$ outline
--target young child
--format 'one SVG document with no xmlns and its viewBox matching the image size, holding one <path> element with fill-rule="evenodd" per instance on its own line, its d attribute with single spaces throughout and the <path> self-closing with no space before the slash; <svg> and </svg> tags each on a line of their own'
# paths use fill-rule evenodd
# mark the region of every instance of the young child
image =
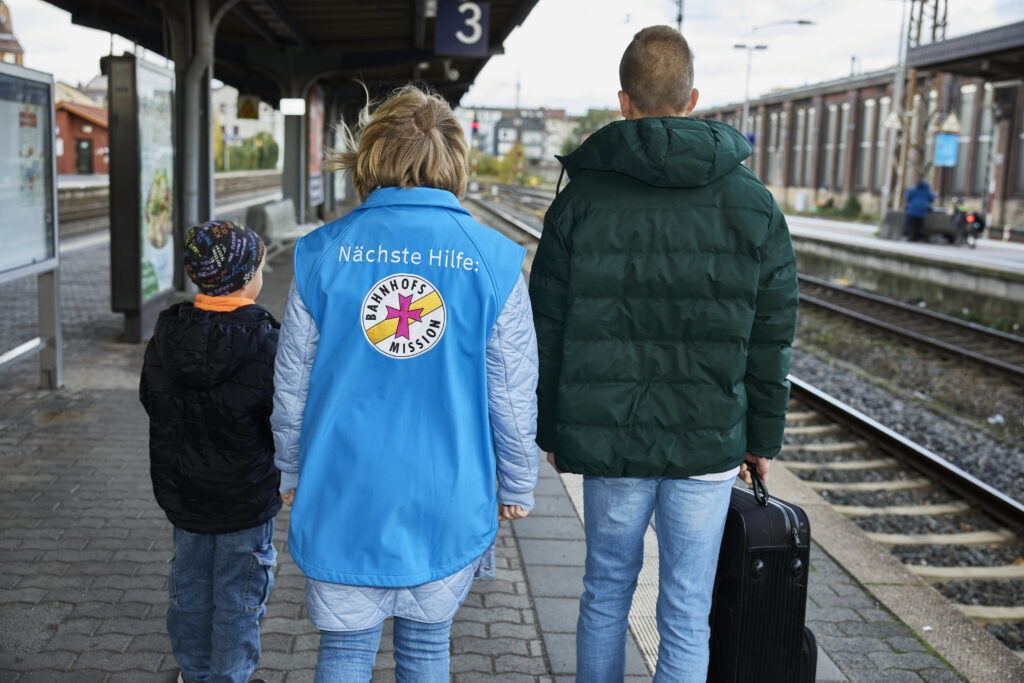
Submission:
<svg viewBox="0 0 1024 683">
<path fill-rule="evenodd" d="M 274 517 L 282 505 L 278 491 L 280 474 L 274 463 L 274 447 L 269 420 L 272 411 L 274 362 L 280 326 L 271 314 L 253 301 L 261 290 L 265 246 L 257 234 L 229 221 L 211 221 L 189 229 L 184 241 L 184 269 L 200 290 L 194 302 L 177 303 L 161 313 L 146 351 L 139 396 L 150 418 L 150 462 L 155 497 L 174 527 L 174 556 L 170 566 L 167 626 L 183 683 L 213 680 L 244 683 L 256 668 L 260 654 L 259 620 L 272 587 L 276 553 L 272 543 Z"/>
</svg>

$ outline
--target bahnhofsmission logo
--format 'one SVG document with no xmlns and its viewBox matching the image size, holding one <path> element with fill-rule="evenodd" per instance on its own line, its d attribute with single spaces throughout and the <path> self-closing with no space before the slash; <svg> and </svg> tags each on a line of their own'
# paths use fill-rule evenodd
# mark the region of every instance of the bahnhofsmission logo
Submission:
<svg viewBox="0 0 1024 683">
<path fill-rule="evenodd" d="M 446 311 L 443 299 L 435 286 L 421 276 L 400 273 L 386 277 L 375 284 L 366 295 L 361 310 L 361 323 L 367 340 L 380 352 L 390 357 L 404 359 L 417 356 L 431 349 L 441 338 L 445 329 Z"/>
</svg>

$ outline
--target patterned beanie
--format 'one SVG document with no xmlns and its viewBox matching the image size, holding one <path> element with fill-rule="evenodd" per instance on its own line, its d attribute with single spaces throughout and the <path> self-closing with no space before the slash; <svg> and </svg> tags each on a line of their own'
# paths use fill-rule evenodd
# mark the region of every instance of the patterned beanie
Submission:
<svg viewBox="0 0 1024 683">
<path fill-rule="evenodd" d="M 223 296 L 243 288 L 254 276 L 265 254 L 265 245 L 256 233 L 230 221 L 209 221 L 189 229 L 184 240 L 184 268 L 189 277 L 198 287 L 203 294 L 214 296 Z"/>
</svg>

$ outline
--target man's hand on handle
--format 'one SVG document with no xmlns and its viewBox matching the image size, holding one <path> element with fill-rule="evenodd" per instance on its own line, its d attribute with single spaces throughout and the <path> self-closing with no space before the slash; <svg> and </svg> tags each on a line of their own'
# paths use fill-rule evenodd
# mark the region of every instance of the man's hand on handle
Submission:
<svg viewBox="0 0 1024 683">
<path fill-rule="evenodd" d="M 748 485 L 752 484 L 751 476 L 748 469 L 752 467 L 756 467 L 757 472 L 767 484 L 770 460 L 766 458 L 758 457 L 747 452 L 746 460 L 741 466 L 740 472 L 738 476 L 745 481 Z"/>
</svg>

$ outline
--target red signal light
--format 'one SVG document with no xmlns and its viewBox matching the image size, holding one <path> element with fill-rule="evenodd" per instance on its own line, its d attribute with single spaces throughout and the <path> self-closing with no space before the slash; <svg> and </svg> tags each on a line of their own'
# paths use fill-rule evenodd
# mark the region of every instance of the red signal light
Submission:
<svg viewBox="0 0 1024 683">
<path fill-rule="evenodd" d="M 973 213 L 967 215 L 966 220 L 968 223 L 972 223 L 976 221 L 976 217 Z"/>
<path fill-rule="evenodd" d="M 480 125 L 479 121 L 475 120 L 472 123 L 472 130 L 474 130 L 474 131 L 479 129 Z"/>
</svg>

